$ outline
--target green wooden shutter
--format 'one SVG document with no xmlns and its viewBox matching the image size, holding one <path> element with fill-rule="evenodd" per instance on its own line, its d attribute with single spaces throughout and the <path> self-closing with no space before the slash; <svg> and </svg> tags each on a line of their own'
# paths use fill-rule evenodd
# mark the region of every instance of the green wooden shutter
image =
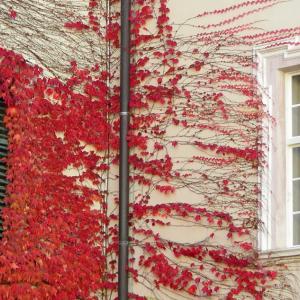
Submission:
<svg viewBox="0 0 300 300">
<path fill-rule="evenodd" d="M 0 100 L 0 239 L 2 236 L 3 229 L 2 220 L 2 216 L 1 212 L 4 205 L 4 199 L 6 192 L 6 187 L 8 182 L 6 176 L 7 166 L 6 162 L 2 160 L 2 159 L 6 157 L 8 152 L 8 131 L 4 124 L 4 118 L 6 111 L 6 106 L 3 100 L 1 98 Z"/>
</svg>

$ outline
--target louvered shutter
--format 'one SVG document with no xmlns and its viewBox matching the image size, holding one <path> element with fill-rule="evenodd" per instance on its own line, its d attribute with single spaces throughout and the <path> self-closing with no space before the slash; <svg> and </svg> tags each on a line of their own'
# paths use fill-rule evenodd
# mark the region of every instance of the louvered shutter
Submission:
<svg viewBox="0 0 300 300">
<path fill-rule="evenodd" d="M 6 191 L 6 186 L 8 182 L 6 176 L 7 167 L 6 163 L 1 159 L 6 157 L 8 152 L 8 131 L 5 126 L 4 123 L 4 118 L 6 111 L 6 106 L 2 99 L 0 99 L 0 239 L 2 236 L 3 229 L 2 220 L 2 216 L 1 212 L 4 205 L 4 199 Z"/>
</svg>

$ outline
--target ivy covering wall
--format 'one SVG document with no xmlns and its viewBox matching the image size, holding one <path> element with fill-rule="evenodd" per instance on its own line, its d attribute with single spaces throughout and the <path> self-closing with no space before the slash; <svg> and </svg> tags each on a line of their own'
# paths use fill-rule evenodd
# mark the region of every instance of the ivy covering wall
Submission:
<svg viewBox="0 0 300 300">
<path fill-rule="evenodd" d="M 129 271 L 132 283 L 130 299 L 207 299 L 211 296 L 221 299 L 277 299 L 279 289 L 290 289 L 280 270 L 266 269 L 258 261 L 256 238 L 261 224 L 258 213 L 261 202 L 260 169 L 266 166 L 264 159 L 265 146 L 261 141 L 264 120 L 270 119 L 262 103 L 262 93 L 253 71 L 257 68 L 251 46 L 264 43 L 284 44 L 286 39 L 299 34 L 300 27 L 263 32 L 253 23 L 242 22 L 247 16 L 260 13 L 280 3 L 276 0 L 253 0 L 217 10 L 195 12 L 195 17 L 182 24 L 173 24 L 169 18 L 168 0 L 134 0 L 131 17 L 131 67 L 130 132 L 128 139 L 130 150 L 130 260 Z M 118 243 L 117 208 L 119 105 L 119 2 L 97 0 L 56 2 L 32 1 L 7 1 L 0 6 L 3 17 L 2 28 L 15 32 L 15 41 L 4 39 L 0 53 L 0 95 L 8 106 L 5 122 L 9 132 L 8 181 L 6 206 L 3 210 L 4 231 L 0 246 L 0 299 L 116 299 Z M 191 27 L 195 30 L 193 35 L 180 34 L 180 28 Z M 205 24 L 210 17 L 219 18 L 218 22 Z"/>
</svg>

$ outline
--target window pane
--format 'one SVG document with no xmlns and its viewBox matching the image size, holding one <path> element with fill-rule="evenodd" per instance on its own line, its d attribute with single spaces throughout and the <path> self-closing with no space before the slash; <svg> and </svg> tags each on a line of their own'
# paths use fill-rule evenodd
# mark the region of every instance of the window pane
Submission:
<svg viewBox="0 0 300 300">
<path fill-rule="evenodd" d="M 293 130 L 292 135 L 295 136 L 300 136 L 300 107 L 293 107 L 292 110 L 292 132 Z"/>
<path fill-rule="evenodd" d="M 300 75 L 297 75 L 292 77 L 292 104 L 300 104 Z"/>
<path fill-rule="evenodd" d="M 294 213 L 296 211 L 300 211 L 300 180 L 295 180 L 297 181 L 293 181 L 293 209 Z"/>
<path fill-rule="evenodd" d="M 293 178 L 300 178 L 300 147 L 296 147 L 294 148 L 293 149 Z"/>
<path fill-rule="evenodd" d="M 297 214 L 293 216 L 293 245 L 300 245 L 300 214 Z"/>
</svg>

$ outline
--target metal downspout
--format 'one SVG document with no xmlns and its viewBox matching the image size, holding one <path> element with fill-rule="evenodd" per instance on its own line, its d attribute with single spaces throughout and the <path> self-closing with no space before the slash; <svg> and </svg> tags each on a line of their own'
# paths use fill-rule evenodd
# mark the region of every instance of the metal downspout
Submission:
<svg viewBox="0 0 300 300">
<path fill-rule="evenodd" d="M 129 230 L 128 226 L 129 198 L 129 177 L 128 154 L 128 148 L 127 137 L 129 122 L 128 106 L 130 94 L 130 20 L 129 22 L 130 4 L 131 0 L 121 0 L 121 52 L 120 75 L 120 157 L 119 180 L 119 250 L 118 273 L 118 300 L 128 300 L 128 272 L 127 268 L 128 264 L 128 242 Z"/>
</svg>

